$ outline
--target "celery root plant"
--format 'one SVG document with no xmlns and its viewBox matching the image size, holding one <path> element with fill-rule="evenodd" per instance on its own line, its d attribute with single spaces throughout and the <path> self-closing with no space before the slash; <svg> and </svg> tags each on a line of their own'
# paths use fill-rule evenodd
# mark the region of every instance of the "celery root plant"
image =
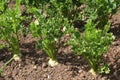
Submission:
<svg viewBox="0 0 120 80">
<path fill-rule="evenodd" d="M 1 39 L 6 42 L 6 47 L 7 47 L 15 54 L 13 56 L 15 60 L 19 60 L 21 55 L 20 53 L 19 46 L 19 37 L 18 36 L 21 29 L 22 28 L 21 23 L 21 22 L 23 18 L 21 16 L 20 8 L 20 4 L 21 0 L 20 0 L 16 1 L 16 2 L 13 8 L 9 7 L 8 8 L 8 4 L 5 11 L 4 9 L 4 13 L 3 11 L 1 15 L 0 13 L 0 39 Z M 1 7 L 3 7 L 2 5 Z"/>
<path fill-rule="evenodd" d="M 59 44 L 61 37 L 67 33 L 68 33 L 69 29 L 70 29 L 73 27 L 69 28 L 67 28 L 71 26 L 71 25 L 68 21 L 68 19 L 63 17 L 59 12 L 59 9 L 58 12 L 53 12 L 56 10 L 51 10 L 55 8 L 50 9 L 52 8 L 47 8 L 49 9 L 45 10 L 49 12 L 45 14 L 48 15 L 46 16 L 45 17 L 44 13 L 40 12 L 39 9 L 34 8 L 32 9 L 35 15 L 34 15 L 36 19 L 35 20 L 32 24 L 31 22 L 31 30 L 33 34 L 33 36 L 38 37 L 39 41 L 38 42 L 38 47 L 44 51 L 49 57 L 50 59 L 48 63 L 50 66 L 54 66 L 58 64 L 56 57 L 57 51 L 60 46 L 59 45 Z"/>
<path fill-rule="evenodd" d="M 108 49 L 114 38 L 115 37 L 111 34 L 113 33 L 108 33 L 109 27 L 110 27 L 110 23 L 109 23 L 105 25 L 103 30 L 97 29 L 94 27 L 98 24 L 94 24 L 92 21 L 92 19 L 89 19 L 87 22 L 86 26 L 85 24 L 85 31 L 84 31 L 82 36 L 78 35 L 80 34 L 79 32 L 73 35 L 71 41 L 70 39 L 69 44 L 72 44 L 72 48 L 75 54 L 76 53 L 78 55 L 83 55 L 86 60 L 91 68 L 90 72 L 93 74 L 100 73 L 109 73 L 110 70 L 109 69 L 106 63 L 103 63 L 103 65 L 100 64 L 101 58 L 103 54 L 107 52 Z"/>
</svg>

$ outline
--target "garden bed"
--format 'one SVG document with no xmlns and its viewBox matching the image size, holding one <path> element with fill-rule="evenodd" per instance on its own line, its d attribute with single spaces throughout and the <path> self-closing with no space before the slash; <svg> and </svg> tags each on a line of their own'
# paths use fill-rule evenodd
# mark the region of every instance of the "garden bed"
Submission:
<svg viewBox="0 0 120 80">
<path fill-rule="evenodd" d="M 108 53 L 104 55 L 104 60 L 108 62 L 111 71 L 109 75 L 104 74 L 93 76 L 90 72 L 89 74 L 89 69 L 90 69 L 87 63 L 82 56 L 77 56 L 71 53 L 69 45 L 68 47 L 62 47 L 57 55 L 57 60 L 58 58 L 59 65 L 58 65 L 54 67 L 50 67 L 47 63 L 49 58 L 48 58 L 46 54 L 40 50 L 35 49 L 36 39 L 32 38 L 32 37 L 30 34 L 25 37 L 22 37 L 21 40 L 21 44 L 20 49 L 23 56 L 22 55 L 21 61 L 13 61 L 8 64 L 5 68 L 3 73 L 0 77 L 0 80 L 119 80 L 120 78 L 120 14 L 116 14 L 118 15 L 114 15 L 112 19 L 113 22 L 110 30 L 116 37 L 112 45 L 109 49 Z M 7 49 L 3 49 L 1 50 L 0 51 L 0 66 L 2 65 L 12 57 L 12 55 Z"/>
</svg>

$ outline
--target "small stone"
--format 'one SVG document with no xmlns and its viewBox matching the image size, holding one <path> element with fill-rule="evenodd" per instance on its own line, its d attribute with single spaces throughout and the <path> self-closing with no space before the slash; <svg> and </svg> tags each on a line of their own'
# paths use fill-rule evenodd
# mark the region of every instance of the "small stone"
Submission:
<svg viewBox="0 0 120 80">
<path fill-rule="evenodd" d="M 117 65 L 114 65 L 113 68 L 117 68 Z"/>
<path fill-rule="evenodd" d="M 35 65 L 34 64 L 33 69 L 37 69 L 37 66 Z"/>
<path fill-rule="evenodd" d="M 47 78 L 50 79 L 50 76 L 48 74 Z"/>
<path fill-rule="evenodd" d="M 79 70 L 79 73 L 82 73 L 82 70 Z"/>
<path fill-rule="evenodd" d="M 33 64 L 35 64 L 35 61 L 30 62 Z"/>
<path fill-rule="evenodd" d="M 110 80 L 106 78 L 108 77 L 102 77 L 102 80 Z"/>
<path fill-rule="evenodd" d="M 42 76 L 45 78 L 47 78 L 47 75 L 45 74 Z"/>
<path fill-rule="evenodd" d="M 18 64 L 19 68 L 21 65 L 22 64 Z"/>
<path fill-rule="evenodd" d="M 42 68 L 47 68 L 49 66 L 45 63 L 43 63 L 42 66 Z"/>
</svg>

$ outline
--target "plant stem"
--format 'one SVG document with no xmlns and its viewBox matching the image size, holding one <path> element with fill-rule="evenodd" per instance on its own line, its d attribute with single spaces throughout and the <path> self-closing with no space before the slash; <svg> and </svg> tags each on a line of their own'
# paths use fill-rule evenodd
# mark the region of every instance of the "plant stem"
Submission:
<svg viewBox="0 0 120 80">
<path fill-rule="evenodd" d="M 19 48 L 20 44 L 19 46 L 19 39 L 17 31 L 16 32 L 16 39 L 17 37 L 16 41 L 16 45 L 14 47 L 14 51 L 13 49 L 14 53 L 15 59 L 14 57 L 15 61 L 19 61 L 21 56 L 21 54 Z"/>
<path fill-rule="evenodd" d="M 3 65 L 1 66 L 0 71 L 1 73 L 3 71 L 4 67 L 6 67 L 15 57 L 14 55 L 12 58 Z"/>
<path fill-rule="evenodd" d="M 90 67 L 91 67 L 90 72 L 91 73 L 94 75 L 96 75 L 97 69 L 97 63 L 93 61 L 92 62 L 92 58 L 91 60 L 89 56 L 88 58 L 85 54 L 84 56 L 86 60 L 87 60 Z"/>
</svg>

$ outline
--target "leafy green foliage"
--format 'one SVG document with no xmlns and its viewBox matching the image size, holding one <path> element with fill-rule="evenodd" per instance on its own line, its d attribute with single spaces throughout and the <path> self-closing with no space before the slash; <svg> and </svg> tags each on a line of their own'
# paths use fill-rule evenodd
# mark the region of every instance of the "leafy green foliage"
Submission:
<svg viewBox="0 0 120 80">
<path fill-rule="evenodd" d="M 44 51 L 45 51 L 45 52 L 51 59 L 56 60 L 56 56 L 57 50 L 59 47 L 59 42 L 62 36 L 68 33 L 73 29 L 74 29 L 69 22 L 68 18 L 65 18 L 61 11 L 61 7 L 63 6 L 62 3 L 60 2 L 54 1 L 52 2 L 52 1 L 48 4 L 46 4 L 42 5 L 40 9 L 36 9 L 34 6 L 31 10 L 31 13 L 32 11 L 35 15 L 35 19 L 36 18 L 34 22 L 31 25 L 31 30 L 33 33 L 33 35 L 39 38 L 39 42 L 38 44 L 40 48 Z M 57 3 L 60 3 L 62 4 L 60 4 L 58 5 Z M 58 44 L 58 46 L 55 45 Z M 55 4 L 54 2 L 55 2 L 56 2 Z"/>
<path fill-rule="evenodd" d="M 5 11 L 7 7 L 6 2 L 7 4 L 7 0 L 1 0 L 0 5 L 0 14 L 1 14 Z"/>
<path fill-rule="evenodd" d="M 45 15 L 44 17 L 44 13 L 42 14 L 43 13 L 38 13 L 38 9 L 36 13 L 35 12 L 36 20 L 35 19 L 34 23 L 31 24 L 31 30 L 33 33 L 33 35 L 39 38 L 38 46 L 44 51 L 45 51 L 45 52 L 51 59 L 56 60 L 56 56 L 57 50 L 59 46 L 59 43 L 58 46 L 56 46 L 57 42 L 58 44 L 62 36 L 66 33 L 68 33 L 68 31 L 70 28 L 71 25 L 69 24 L 68 20 L 58 13 L 56 13 L 53 17 L 53 14 L 50 14 L 50 16 L 48 11 L 48 13 L 49 17 L 47 19 Z M 53 10 L 49 9 L 47 10 L 50 11 L 50 12 Z M 69 29 L 68 28 L 69 26 Z"/>
<path fill-rule="evenodd" d="M 106 16 L 110 14 L 116 13 L 117 10 L 120 5 L 118 0 L 103 0 L 105 1 L 101 0 L 84 0 L 83 3 L 85 3 L 88 7 L 89 8 L 90 8 L 95 11 L 97 11 L 98 16 Z"/>
<path fill-rule="evenodd" d="M 120 6 L 119 2 L 120 4 L 120 1 L 116 0 L 84 0 L 82 1 L 85 5 L 86 3 L 85 16 L 88 16 L 88 18 L 90 14 L 91 15 L 95 10 L 96 12 L 96 16 L 97 14 L 98 18 L 96 18 L 95 23 L 99 21 L 101 22 L 97 25 L 95 25 L 99 28 L 105 29 L 103 27 L 106 25 L 109 20 L 110 17 L 111 19 L 111 16 L 117 12 L 119 6 Z"/>
<path fill-rule="evenodd" d="M 103 53 L 107 52 L 108 49 L 114 38 L 112 34 L 113 33 L 107 33 L 109 29 L 110 25 L 110 23 L 106 24 L 104 28 L 104 30 L 97 29 L 95 28 L 96 24 L 93 23 L 91 19 L 90 18 L 87 22 L 87 24 L 85 26 L 86 28 L 82 36 L 78 35 L 78 32 L 76 35 L 75 33 L 73 37 L 70 41 L 70 45 L 71 43 L 73 47 L 72 48 L 75 53 L 79 55 L 84 55 L 85 58 L 89 64 L 91 68 L 93 68 L 94 71 L 97 72 L 99 71 L 99 73 L 100 66 L 99 67 L 101 59 L 101 58 L 103 54 Z M 103 68 L 106 69 L 108 68 Z M 104 71 L 102 70 L 103 73 Z"/>
<path fill-rule="evenodd" d="M 22 26 L 21 27 L 21 22 L 23 18 L 22 16 L 21 18 L 20 5 L 20 0 L 18 0 L 16 3 L 14 8 L 11 8 L 9 7 L 4 11 L 5 12 L 0 15 L 0 38 L 6 42 L 8 46 L 6 47 L 10 47 L 10 50 L 12 50 L 14 54 L 20 55 L 19 48 L 19 37 L 18 39 L 19 31 L 20 31 Z"/>
</svg>

